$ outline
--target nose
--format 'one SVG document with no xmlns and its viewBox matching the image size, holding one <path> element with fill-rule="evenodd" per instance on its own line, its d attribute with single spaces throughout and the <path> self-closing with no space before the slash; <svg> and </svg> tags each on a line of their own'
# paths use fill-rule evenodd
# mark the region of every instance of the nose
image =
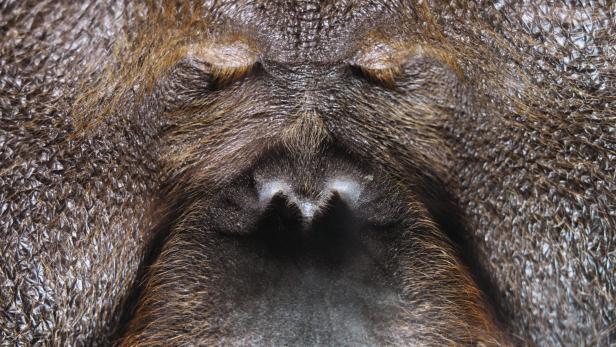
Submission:
<svg viewBox="0 0 616 347">
<path fill-rule="evenodd" d="M 339 177 L 330 179 L 322 183 L 321 189 L 312 194 L 301 193 L 289 180 L 283 179 L 267 179 L 262 181 L 258 186 L 259 202 L 263 209 L 268 206 L 274 197 L 284 197 L 290 206 L 300 211 L 303 221 L 310 222 L 316 214 L 325 209 L 332 198 L 336 195 L 350 208 L 356 206 L 361 197 L 362 187 L 357 181 L 350 178 Z"/>
</svg>

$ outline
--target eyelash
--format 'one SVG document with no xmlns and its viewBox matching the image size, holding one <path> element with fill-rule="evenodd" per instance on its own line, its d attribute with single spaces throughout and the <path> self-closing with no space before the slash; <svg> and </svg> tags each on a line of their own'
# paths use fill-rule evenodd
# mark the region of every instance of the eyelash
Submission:
<svg viewBox="0 0 616 347">
<path fill-rule="evenodd" d="M 213 82 L 217 85 L 226 85 L 241 79 L 250 73 L 254 69 L 255 65 L 254 63 L 253 65 L 232 67 L 211 66 L 210 71 L 211 78 Z"/>
<path fill-rule="evenodd" d="M 250 65 L 226 67 L 228 66 L 221 66 L 198 60 L 190 60 L 184 61 L 190 68 L 206 75 L 207 81 L 210 85 L 212 87 L 218 88 L 226 86 L 245 77 L 255 70 L 257 63 Z"/>
<path fill-rule="evenodd" d="M 389 68 L 377 69 L 370 69 L 357 65 L 352 65 L 353 70 L 358 74 L 372 82 L 376 84 L 379 84 L 390 88 L 394 86 L 396 82 L 396 78 L 400 75 L 402 69 L 398 66 Z"/>
</svg>

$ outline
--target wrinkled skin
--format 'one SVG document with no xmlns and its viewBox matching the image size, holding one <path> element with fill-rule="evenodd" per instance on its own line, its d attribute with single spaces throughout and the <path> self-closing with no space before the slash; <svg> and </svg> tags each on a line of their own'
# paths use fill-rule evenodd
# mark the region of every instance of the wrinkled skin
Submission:
<svg viewBox="0 0 616 347">
<path fill-rule="evenodd" d="M 611 2 L 423 1 L 240 2 L 228 0 L 201 4 L 96 2 L 3 1 L 0 10 L 0 340 L 12 344 L 89 345 L 159 343 L 175 336 L 177 343 L 293 343 L 277 318 L 294 296 L 259 297 L 252 302 L 271 309 L 258 317 L 256 309 L 237 304 L 247 270 L 267 289 L 270 265 L 250 267 L 263 259 L 246 234 L 259 219 L 251 215 L 250 180 L 270 176 L 320 191 L 328 176 L 374 177 L 365 187 L 365 204 L 328 203 L 350 209 L 366 227 L 355 241 L 369 246 L 374 258 L 350 252 L 363 262 L 340 270 L 386 267 L 373 275 L 388 284 L 353 295 L 331 291 L 331 297 L 367 302 L 384 315 L 358 324 L 369 337 L 363 340 L 342 324 L 342 331 L 300 335 L 305 344 L 458 343 L 565 345 L 609 345 L 615 343 L 616 263 L 616 5 Z M 305 318 L 320 332 L 318 308 Z M 239 213 L 222 202 L 246 199 Z M 282 331 L 277 339 L 258 335 L 268 331 Z M 281 214 L 289 211 L 289 201 L 275 206 Z M 341 272 L 345 285 L 360 281 Z M 385 241 L 373 228 L 386 228 Z M 229 220 L 238 220 L 242 228 L 230 228 Z M 301 246 L 299 260 L 311 258 Z M 400 301 L 388 301 L 390 290 Z M 321 213 L 327 230 L 328 211 Z"/>
</svg>

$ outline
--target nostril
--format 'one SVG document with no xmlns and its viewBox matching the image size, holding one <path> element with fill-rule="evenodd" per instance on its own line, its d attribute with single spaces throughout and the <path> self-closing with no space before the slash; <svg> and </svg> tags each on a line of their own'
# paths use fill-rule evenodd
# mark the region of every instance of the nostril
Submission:
<svg viewBox="0 0 616 347">
<path fill-rule="evenodd" d="M 271 180 L 273 181 L 268 181 L 261 184 L 258 190 L 259 202 L 263 205 L 267 205 L 271 201 L 274 196 L 279 195 L 283 195 L 290 199 L 292 197 L 292 193 L 291 186 L 286 182 L 282 180 Z"/>
<path fill-rule="evenodd" d="M 344 178 L 337 178 L 329 180 L 326 184 L 326 190 L 332 192 L 336 192 L 342 200 L 350 206 L 355 205 L 358 201 L 361 195 L 362 191 L 362 186 L 357 182 L 353 180 Z"/>
<path fill-rule="evenodd" d="M 318 204 L 307 199 L 300 198 L 294 193 L 290 184 L 283 180 L 270 180 L 262 183 L 258 189 L 259 201 L 262 207 L 266 207 L 271 205 L 272 201 L 276 199 L 276 197 L 284 197 L 285 201 L 299 210 L 303 219 L 307 221 L 311 220 L 315 213 L 319 208 Z"/>
<path fill-rule="evenodd" d="M 267 208 L 277 196 L 284 197 L 287 203 L 295 207 L 301 214 L 302 219 L 308 222 L 326 206 L 329 200 L 335 195 L 349 207 L 356 206 L 361 196 L 363 189 L 362 185 L 355 180 L 348 178 L 343 177 L 339 178 L 333 178 L 325 181 L 321 194 L 312 198 L 298 194 L 287 180 L 281 179 L 273 179 L 261 180 L 257 179 L 257 187 L 259 203 L 262 208 Z"/>
<path fill-rule="evenodd" d="M 288 196 L 281 192 L 279 192 L 272 197 L 262 211 L 263 216 L 266 217 L 278 216 L 285 220 L 294 220 L 299 221 L 302 213 L 298 205 L 294 202 L 290 200 Z"/>
</svg>

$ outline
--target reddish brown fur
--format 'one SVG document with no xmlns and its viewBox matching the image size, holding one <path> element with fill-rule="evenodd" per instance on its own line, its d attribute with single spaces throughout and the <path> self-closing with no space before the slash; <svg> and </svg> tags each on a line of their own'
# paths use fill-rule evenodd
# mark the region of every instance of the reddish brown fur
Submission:
<svg viewBox="0 0 616 347">
<path fill-rule="evenodd" d="M 212 293 L 203 303 L 213 316 L 221 284 L 206 276 L 201 290 L 178 294 L 173 281 L 190 280 L 194 270 L 184 261 L 215 249 L 190 242 L 205 227 L 195 221 L 210 195 L 229 187 L 229 182 L 261 161 L 264 154 L 278 149 L 307 163 L 335 148 L 356 162 L 368 163 L 400 192 L 417 224 L 409 225 L 397 248 L 407 302 L 417 310 L 402 318 L 397 335 L 425 343 L 507 343 L 469 269 L 486 272 L 506 327 L 523 344 L 609 344 L 614 341 L 614 234 L 615 76 L 614 69 L 615 5 L 609 2 L 536 2 L 431 1 L 413 2 L 375 1 L 378 11 L 366 3 L 302 2 L 307 14 L 315 4 L 328 25 L 324 35 L 296 19 L 302 14 L 287 2 L 253 1 L 234 7 L 222 0 L 211 10 L 182 0 L 158 2 L 93 4 L 8 2 L 0 7 L 0 130 L 1 150 L 0 189 L 7 203 L 0 206 L 0 226 L 4 233 L 0 301 L 7 303 L 0 319 L 0 335 L 10 343 L 106 344 L 121 330 L 120 317 L 152 241 L 169 231 L 161 256 L 147 272 L 138 310 L 124 343 L 131 344 L 142 338 L 153 344 L 165 344 L 173 331 L 179 340 L 225 338 L 221 331 L 182 331 L 178 324 L 186 305 L 199 302 L 196 293 Z M 240 41 L 250 53 L 244 64 L 216 65 L 203 50 Z M 366 52 L 381 44 L 392 48 L 392 55 L 365 61 Z M 176 316 L 156 311 L 160 301 L 180 309 Z M 225 23 L 217 11 L 244 13 Z M 458 253 L 477 255 L 477 264 L 461 260 Z M 214 278 L 223 264 L 209 264 Z M 200 316 L 188 321 L 197 330 Z M 408 321 L 424 316 L 423 325 Z M 169 326 L 149 326 L 154 320 Z"/>
</svg>

